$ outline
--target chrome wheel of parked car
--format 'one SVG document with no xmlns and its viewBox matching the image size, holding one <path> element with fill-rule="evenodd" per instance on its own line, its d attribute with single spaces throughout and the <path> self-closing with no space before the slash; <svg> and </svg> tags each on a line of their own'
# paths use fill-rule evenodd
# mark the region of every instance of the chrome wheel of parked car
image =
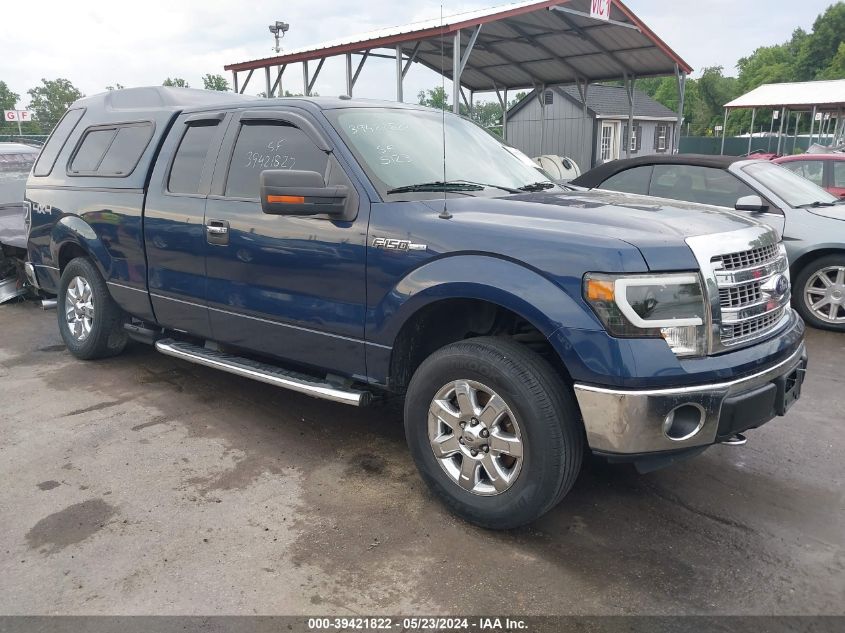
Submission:
<svg viewBox="0 0 845 633">
<path fill-rule="evenodd" d="M 429 408 L 428 429 L 431 447 L 442 468 L 457 485 L 473 494 L 488 496 L 500 494 L 512 487 L 522 468 L 524 447 L 519 423 L 507 403 L 491 388 L 472 380 L 457 380 L 442 387 L 435 396 Z"/>
<path fill-rule="evenodd" d="M 86 340 L 90 334 L 92 329 L 95 315 L 95 308 L 92 288 L 84 277 L 76 276 L 71 281 L 67 289 L 65 304 L 65 315 L 70 333 L 77 341 L 82 342 Z"/>
<path fill-rule="evenodd" d="M 831 324 L 845 324 L 845 266 L 828 266 L 817 270 L 809 276 L 804 286 L 804 300 L 809 311 L 821 321 Z"/>
</svg>

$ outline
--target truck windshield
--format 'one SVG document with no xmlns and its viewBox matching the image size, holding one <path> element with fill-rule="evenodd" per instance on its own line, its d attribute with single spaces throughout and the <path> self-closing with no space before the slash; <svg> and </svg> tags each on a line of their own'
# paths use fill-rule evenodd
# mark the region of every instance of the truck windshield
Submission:
<svg viewBox="0 0 845 633">
<path fill-rule="evenodd" d="M 826 206 L 836 203 L 837 198 L 807 179 L 791 171 L 773 163 L 765 162 L 750 164 L 743 169 L 746 173 L 774 192 L 778 196 L 794 208 L 813 205 Z"/>
<path fill-rule="evenodd" d="M 445 191 L 454 191 L 464 195 L 473 195 L 478 192 L 491 191 L 498 195 L 555 187 L 544 172 L 529 159 L 512 150 L 475 124 L 452 114 L 443 116 L 440 112 L 414 109 L 366 108 L 348 108 L 326 113 L 383 197 L 391 197 L 412 193 L 432 196 Z M 444 170 L 444 136 L 445 140 L 445 175 Z"/>
</svg>

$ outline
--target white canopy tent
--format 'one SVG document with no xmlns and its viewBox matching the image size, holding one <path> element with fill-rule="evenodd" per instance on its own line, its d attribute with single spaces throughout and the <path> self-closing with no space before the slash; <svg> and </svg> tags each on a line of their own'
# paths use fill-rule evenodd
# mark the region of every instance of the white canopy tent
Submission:
<svg viewBox="0 0 845 633">
<path fill-rule="evenodd" d="M 845 110 L 845 80 L 819 81 L 769 84 L 762 85 L 724 105 L 725 117 L 722 133 L 722 154 L 724 149 L 729 111 L 739 109 L 752 109 L 752 131 L 757 108 L 762 108 L 780 111 L 777 154 L 781 149 L 784 121 L 792 112 L 796 112 L 798 117 L 804 112 L 811 112 L 810 144 L 816 132 L 815 125 L 818 114 L 822 114 L 818 130 L 819 140 L 828 132 L 833 124 L 833 145 L 839 144 L 845 136 L 845 122 L 842 115 Z"/>
</svg>

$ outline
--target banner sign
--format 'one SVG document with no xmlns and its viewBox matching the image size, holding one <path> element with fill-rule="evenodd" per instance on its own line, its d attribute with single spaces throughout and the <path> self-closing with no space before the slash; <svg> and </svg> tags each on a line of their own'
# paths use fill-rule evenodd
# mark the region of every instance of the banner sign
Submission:
<svg viewBox="0 0 845 633">
<path fill-rule="evenodd" d="M 611 0 L 591 0 L 591 7 L 590 16 L 596 19 L 607 21 L 610 19 L 610 10 Z"/>
</svg>

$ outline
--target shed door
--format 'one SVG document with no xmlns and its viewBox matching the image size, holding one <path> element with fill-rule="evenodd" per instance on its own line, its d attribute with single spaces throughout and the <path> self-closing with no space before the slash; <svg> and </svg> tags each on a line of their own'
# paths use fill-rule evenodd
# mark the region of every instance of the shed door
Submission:
<svg viewBox="0 0 845 633">
<path fill-rule="evenodd" d="M 619 159 L 620 153 L 619 122 L 615 121 L 602 121 L 601 125 L 600 148 L 600 158 L 602 162 L 606 162 Z"/>
</svg>

